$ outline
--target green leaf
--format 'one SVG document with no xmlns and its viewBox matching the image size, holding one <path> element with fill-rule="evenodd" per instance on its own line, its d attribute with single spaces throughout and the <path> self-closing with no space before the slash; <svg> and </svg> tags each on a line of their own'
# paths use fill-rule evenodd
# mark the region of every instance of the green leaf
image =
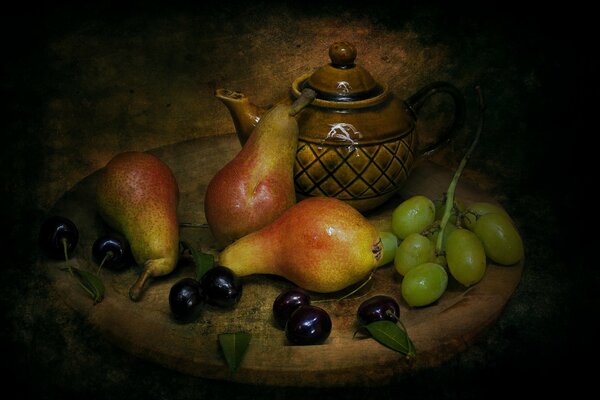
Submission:
<svg viewBox="0 0 600 400">
<path fill-rule="evenodd" d="M 187 250 L 189 251 L 196 266 L 196 280 L 200 281 L 202 277 L 208 270 L 214 266 L 214 257 L 213 255 L 201 252 L 194 248 L 184 241 L 180 241 L 180 245 L 183 247 L 184 251 Z"/>
<path fill-rule="evenodd" d="M 251 339 L 251 335 L 246 332 L 236 332 L 234 333 L 223 333 L 218 335 L 218 337 L 221 349 L 224 355 L 229 368 L 233 375 L 237 370 L 244 357 Z"/>
<path fill-rule="evenodd" d="M 70 273 L 76 279 L 79 284 L 88 294 L 94 301 L 96 303 L 101 302 L 104 296 L 105 290 L 104 284 L 100 278 L 96 275 L 90 272 L 71 267 L 69 268 L 62 268 L 62 270 Z"/>
<path fill-rule="evenodd" d="M 365 328 L 376 341 L 393 350 L 411 357 L 415 356 L 416 350 L 405 329 L 391 321 L 384 320 L 373 322 L 365 326 Z"/>
</svg>

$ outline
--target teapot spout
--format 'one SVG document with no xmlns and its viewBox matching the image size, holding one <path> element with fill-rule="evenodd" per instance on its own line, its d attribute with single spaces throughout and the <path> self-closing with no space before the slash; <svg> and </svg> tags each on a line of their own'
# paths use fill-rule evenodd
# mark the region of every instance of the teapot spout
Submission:
<svg viewBox="0 0 600 400">
<path fill-rule="evenodd" d="M 223 89 L 217 89 L 215 92 L 215 96 L 224 103 L 230 112 L 232 117 L 238 138 L 242 146 L 243 146 L 249 137 L 260 118 L 267 110 L 256 105 L 250 102 L 247 96 L 239 92 Z"/>
</svg>

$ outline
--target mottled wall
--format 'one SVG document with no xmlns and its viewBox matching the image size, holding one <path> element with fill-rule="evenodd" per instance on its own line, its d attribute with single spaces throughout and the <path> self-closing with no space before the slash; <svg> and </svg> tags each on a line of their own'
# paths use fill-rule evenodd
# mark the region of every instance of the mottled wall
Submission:
<svg viewBox="0 0 600 400">
<path fill-rule="evenodd" d="M 39 188 L 38 199 L 46 209 L 60 194 L 88 174 L 104 165 L 115 152 L 131 149 L 144 150 L 201 136 L 233 132 L 233 126 L 225 107 L 213 97 L 214 88 L 222 87 L 243 91 L 259 104 L 268 104 L 284 96 L 293 79 L 328 62 L 328 46 L 339 39 L 353 41 L 358 49 L 357 62 L 366 67 L 379 81 L 386 82 L 399 97 L 405 98 L 427 83 L 437 80 L 448 80 L 464 90 L 469 100 L 471 122 L 475 120 L 473 85 L 483 84 L 489 106 L 490 123 L 484 140 L 494 145 L 496 151 L 513 153 L 528 132 L 522 121 L 529 110 L 528 99 L 542 84 L 538 65 L 518 58 L 524 50 L 513 43 L 519 33 L 502 25 L 505 21 L 483 11 L 466 19 L 459 13 L 433 7 L 399 6 L 382 6 L 369 10 L 365 7 L 322 6 L 314 8 L 257 2 L 244 7 L 243 13 L 235 7 L 157 8 L 123 11 L 115 15 L 101 8 L 95 13 L 58 14 L 69 28 L 58 26 L 56 33 L 45 38 L 43 58 L 47 97 L 43 99 L 42 139 L 47 149 L 41 179 L 51 185 Z M 509 154 L 511 160 L 521 161 L 525 149 L 519 145 L 518 154 Z M 430 114 L 422 119 L 424 124 L 434 117 Z M 534 43 L 530 50 L 536 52 L 540 43 Z"/>
</svg>

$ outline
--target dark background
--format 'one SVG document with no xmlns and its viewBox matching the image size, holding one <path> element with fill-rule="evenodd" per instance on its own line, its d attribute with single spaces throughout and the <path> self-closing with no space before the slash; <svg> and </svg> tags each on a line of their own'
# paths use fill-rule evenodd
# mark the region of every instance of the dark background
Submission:
<svg viewBox="0 0 600 400">
<path fill-rule="evenodd" d="M 585 121 L 596 112 L 592 92 L 597 78 L 592 13 L 573 3 L 529 9 L 520 4 L 459 4 L 440 6 L 426 2 L 255 2 L 244 5 L 225 2 L 203 5 L 151 2 L 83 5 L 73 2 L 48 5 L 20 4 L 2 16 L 2 167 L 1 220 L 5 228 L 3 273 L 0 277 L 1 337 L 0 374 L 21 398 L 303 398 L 314 395 L 321 399 L 386 397 L 455 398 L 508 397 L 525 391 L 539 394 L 567 390 L 573 397 L 592 383 L 584 362 L 595 364 L 598 308 L 598 267 L 583 221 L 589 221 L 594 209 L 585 207 L 582 194 L 596 183 L 591 172 L 594 129 Z M 376 388 L 300 389 L 255 387 L 188 377 L 135 358 L 112 346 L 58 299 L 34 264 L 39 257 L 36 241 L 38 227 L 57 199 L 69 188 L 102 165 L 117 151 L 132 149 L 146 150 L 199 136 L 232 132 L 229 115 L 211 95 L 216 85 L 242 90 L 264 104 L 281 95 L 294 77 L 323 63 L 329 41 L 339 39 L 357 41 L 360 62 L 403 97 L 432 80 L 450 80 L 465 92 L 469 109 L 467 129 L 437 160 L 452 166 L 461 158 L 467 133 L 476 125 L 474 84 L 483 85 L 487 106 L 484 136 L 468 166 L 467 177 L 478 180 L 507 208 L 521 228 L 526 248 L 526 263 L 522 281 L 496 324 L 479 341 L 442 367 L 400 377 L 398 382 Z"/>
</svg>

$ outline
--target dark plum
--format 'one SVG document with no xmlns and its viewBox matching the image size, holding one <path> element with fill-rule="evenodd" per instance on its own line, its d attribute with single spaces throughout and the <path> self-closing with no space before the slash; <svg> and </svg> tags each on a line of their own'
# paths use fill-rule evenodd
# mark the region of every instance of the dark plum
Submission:
<svg viewBox="0 0 600 400">
<path fill-rule="evenodd" d="M 201 284 L 206 297 L 207 304 L 223 308 L 233 308 L 240 300 L 242 293 L 242 285 L 239 278 L 230 268 L 223 266 L 215 266 L 207 271 L 201 278 Z"/>
<path fill-rule="evenodd" d="M 298 345 L 311 345 L 323 343 L 330 335 L 332 327 L 332 323 L 330 317 L 326 311 L 321 308 L 311 305 L 303 305 L 294 311 L 287 322 L 285 329 L 286 337 L 291 344 Z"/>
<path fill-rule="evenodd" d="M 390 296 L 382 295 L 376 295 L 364 301 L 359 307 L 357 311 L 357 318 L 360 323 L 364 325 L 377 321 L 386 320 L 393 322 L 397 322 L 400 314 L 400 309 L 396 300 Z"/>
<path fill-rule="evenodd" d="M 79 238 L 79 232 L 75 224 L 68 218 L 56 215 L 51 216 L 44 220 L 41 226 L 39 237 L 39 244 L 45 253 L 51 258 L 60 260 L 65 259 L 65 251 L 64 247 L 66 242 L 66 248 L 67 256 L 71 254 L 77 245 Z"/>
<path fill-rule="evenodd" d="M 175 318 L 182 321 L 188 321 L 197 317 L 205 298 L 200 282 L 192 278 L 183 278 L 175 283 L 171 288 L 169 295 L 169 303 L 171 311 Z"/>
<path fill-rule="evenodd" d="M 291 315 L 296 309 L 303 305 L 310 305 L 310 295 L 300 288 L 295 288 L 281 293 L 274 301 L 272 309 L 275 322 L 281 329 L 285 329 L 285 326 Z"/>
<path fill-rule="evenodd" d="M 117 233 L 113 233 L 99 237 L 95 240 L 92 246 L 92 255 L 96 263 L 114 271 L 120 271 L 132 264 L 133 260 L 129 243 L 123 236 Z"/>
</svg>

